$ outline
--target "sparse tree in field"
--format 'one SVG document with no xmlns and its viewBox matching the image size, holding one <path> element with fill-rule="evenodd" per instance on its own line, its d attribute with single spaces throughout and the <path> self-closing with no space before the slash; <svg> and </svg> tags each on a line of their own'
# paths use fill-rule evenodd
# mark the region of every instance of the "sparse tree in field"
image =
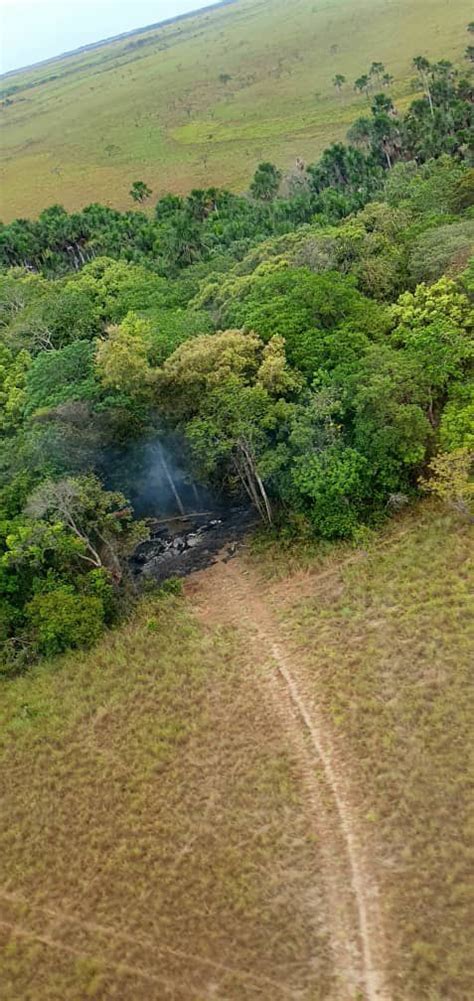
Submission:
<svg viewBox="0 0 474 1001">
<path fill-rule="evenodd" d="M 469 45 L 466 49 L 465 56 L 465 58 L 472 62 L 474 62 L 474 47 L 473 45 Z"/>
<path fill-rule="evenodd" d="M 221 73 L 220 73 L 218 78 L 220 83 L 221 83 L 225 85 L 231 81 L 232 79 L 231 75 L 225 72 Z"/>
<path fill-rule="evenodd" d="M 145 182 L 141 181 L 134 181 L 130 190 L 130 195 L 135 202 L 142 204 L 151 197 L 152 190 Z"/>
<path fill-rule="evenodd" d="M 381 62 L 372 62 L 369 72 L 369 76 L 375 78 L 379 83 L 382 78 L 385 71 L 385 65 Z"/>
<path fill-rule="evenodd" d="M 369 92 L 371 87 L 371 83 L 370 78 L 368 74 L 364 74 L 356 80 L 354 84 L 354 90 L 366 95 L 367 99 L 369 99 Z"/>
<path fill-rule="evenodd" d="M 389 73 L 387 72 L 383 74 L 382 79 L 381 81 L 383 86 L 386 87 L 391 86 L 394 80 L 394 77 Z"/>
<path fill-rule="evenodd" d="M 434 111 L 431 90 L 431 65 L 428 59 L 422 56 L 416 56 L 413 60 L 413 66 L 418 72 L 426 96 L 428 100 L 432 117 L 434 117 Z"/>
<path fill-rule="evenodd" d="M 468 24 L 467 28 L 468 32 L 473 33 L 474 33 L 474 21 L 472 21 Z"/>
<path fill-rule="evenodd" d="M 346 77 L 342 74 L 339 73 L 334 76 L 333 81 L 333 85 L 337 90 L 339 94 L 341 94 L 342 88 L 346 82 Z"/>
<path fill-rule="evenodd" d="M 260 201 L 268 202 L 273 200 L 277 195 L 281 179 L 281 173 L 276 166 L 269 162 L 263 162 L 257 168 L 252 182 L 250 186 L 250 190 L 253 196 Z"/>
</svg>

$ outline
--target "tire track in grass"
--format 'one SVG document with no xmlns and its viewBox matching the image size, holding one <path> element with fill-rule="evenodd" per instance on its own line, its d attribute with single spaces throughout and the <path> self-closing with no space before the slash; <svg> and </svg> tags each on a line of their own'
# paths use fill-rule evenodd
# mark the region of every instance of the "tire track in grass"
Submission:
<svg viewBox="0 0 474 1001">
<path fill-rule="evenodd" d="M 280 632 L 262 595 L 263 586 L 238 559 L 228 562 L 221 561 L 205 573 L 197 575 L 190 587 L 196 595 L 201 614 L 215 622 L 229 622 L 245 633 L 254 664 L 264 669 L 260 673 L 299 760 L 310 812 L 308 819 L 316 830 L 323 860 L 325 886 L 337 984 L 334 1001 L 352 1001 L 356 997 L 369 1001 L 392 1001 L 385 973 L 386 942 L 378 901 L 377 880 L 367 855 L 347 779 L 349 770 L 336 753 L 328 724 L 315 704 L 314 693 L 309 693 L 298 676 L 297 666 L 285 648 Z"/>
</svg>

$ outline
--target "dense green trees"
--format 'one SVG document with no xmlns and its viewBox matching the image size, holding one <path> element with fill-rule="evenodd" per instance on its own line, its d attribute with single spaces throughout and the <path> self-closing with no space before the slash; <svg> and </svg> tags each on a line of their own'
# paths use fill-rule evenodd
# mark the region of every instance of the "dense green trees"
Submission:
<svg viewBox="0 0 474 1001">
<path fill-rule="evenodd" d="M 367 96 L 368 113 L 359 118 L 348 131 L 349 145 L 338 143 L 326 150 L 317 163 L 300 169 L 282 186 L 282 172 L 273 164 L 265 161 L 258 166 L 250 186 L 250 197 L 241 197 L 213 188 L 192 191 L 186 199 L 171 194 L 159 199 L 154 219 L 138 211 L 121 213 L 98 204 L 69 215 L 60 205 L 47 208 L 35 222 L 21 219 L 0 228 L 0 268 L 19 266 L 49 276 L 65 275 L 97 257 L 106 256 L 144 264 L 164 276 L 174 276 L 180 270 L 228 249 L 233 259 L 240 259 L 252 244 L 272 235 L 287 232 L 318 217 L 327 222 L 334 222 L 360 208 L 382 188 L 384 173 L 390 172 L 398 161 L 424 163 L 445 154 L 467 163 L 472 162 L 472 134 L 474 119 L 472 73 L 466 77 L 445 59 L 433 64 L 424 56 L 417 56 L 413 61 L 422 95 L 413 100 L 404 116 L 398 112 L 386 90 L 391 81 L 382 63 L 374 61 L 369 70 L 356 81 L 356 89 Z M 144 181 L 135 181 L 131 189 L 132 199 L 141 205 L 152 193 Z M 343 74 L 334 76 L 335 87 L 342 88 Z"/>
<path fill-rule="evenodd" d="M 55 205 L 34 222 L 20 220 L 0 228 L 0 646 L 6 670 L 20 669 L 36 656 L 90 643 L 119 613 L 127 592 L 127 558 L 144 531 L 125 498 L 137 490 L 136 465 L 152 442 L 171 441 L 195 475 L 212 489 L 249 498 L 265 523 L 332 538 L 353 536 L 361 525 L 375 523 L 404 497 L 415 496 L 432 469 L 438 493 L 467 513 L 472 497 L 468 475 L 474 442 L 473 337 L 474 266 L 472 262 L 474 186 L 469 147 L 473 102 L 471 85 L 446 61 L 432 65 L 422 56 L 414 61 L 422 93 L 401 117 L 388 94 L 385 67 L 375 61 L 359 86 L 368 96 L 367 111 L 352 127 L 349 144 L 335 143 L 308 169 L 301 161 L 288 179 L 272 163 L 259 164 L 248 197 L 210 188 L 159 198 L 153 218 L 139 211 L 120 213 L 97 204 L 70 215 Z"/>
</svg>

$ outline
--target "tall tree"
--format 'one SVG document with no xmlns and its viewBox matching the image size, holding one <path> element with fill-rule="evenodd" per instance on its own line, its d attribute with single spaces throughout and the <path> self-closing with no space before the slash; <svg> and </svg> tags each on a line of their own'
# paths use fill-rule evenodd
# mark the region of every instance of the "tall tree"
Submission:
<svg viewBox="0 0 474 1001">
<path fill-rule="evenodd" d="M 340 95 L 343 86 L 346 82 L 346 77 L 342 74 L 339 73 L 334 76 L 333 81 L 333 85 L 337 90 Z"/>
<path fill-rule="evenodd" d="M 426 96 L 428 100 L 432 117 L 434 117 L 434 110 L 431 89 L 431 65 L 428 59 L 420 55 L 413 58 L 413 66 L 418 72 Z"/>
<path fill-rule="evenodd" d="M 252 182 L 250 186 L 250 191 L 255 198 L 261 201 L 270 202 L 276 197 L 280 185 L 281 177 L 281 173 L 276 166 L 269 162 L 262 162 L 257 168 Z"/>
<path fill-rule="evenodd" d="M 364 74 L 357 79 L 354 84 L 354 89 L 360 93 L 364 93 L 369 100 L 369 92 L 371 88 L 371 82 L 370 78 L 368 74 Z"/>
<path fill-rule="evenodd" d="M 385 65 L 381 62 L 372 62 L 369 72 L 369 77 L 374 77 L 380 83 L 381 79 L 382 79 L 385 72 Z"/>
</svg>

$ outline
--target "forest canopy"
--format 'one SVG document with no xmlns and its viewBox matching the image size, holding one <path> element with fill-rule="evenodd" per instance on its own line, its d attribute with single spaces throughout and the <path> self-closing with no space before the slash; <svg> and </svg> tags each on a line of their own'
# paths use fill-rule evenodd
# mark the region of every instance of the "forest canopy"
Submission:
<svg viewBox="0 0 474 1001">
<path fill-rule="evenodd" d="M 315 165 L 298 164 L 288 175 L 274 164 L 260 163 L 246 196 L 215 188 L 159 198 L 153 216 L 137 210 L 122 213 L 97 204 L 70 215 L 59 205 L 46 209 L 36 221 L 19 220 L 0 227 L 0 641 L 5 671 L 19 670 L 38 656 L 89 644 L 122 613 L 127 593 L 127 559 L 147 530 L 130 505 L 139 457 L 147 443 L 161 440 L 214 494 L 248 498 L 266 525 L 329 539 L 353 537 L 425 489 L 433 489 L 469 514 L 472 496 L 469 479 L 474 445 L 474 260 L 473 81 L 444 61 L 432 66 L 420 57 L 414 61 L 424 91 L 401 116 L 388 94 L 359 81 L 368 94 L 367 113 L 352 125 L 347 143 L 330 146 Z M 145 199 L 141 181 L 132 184 L 138 205 Z"/>
</svg>

